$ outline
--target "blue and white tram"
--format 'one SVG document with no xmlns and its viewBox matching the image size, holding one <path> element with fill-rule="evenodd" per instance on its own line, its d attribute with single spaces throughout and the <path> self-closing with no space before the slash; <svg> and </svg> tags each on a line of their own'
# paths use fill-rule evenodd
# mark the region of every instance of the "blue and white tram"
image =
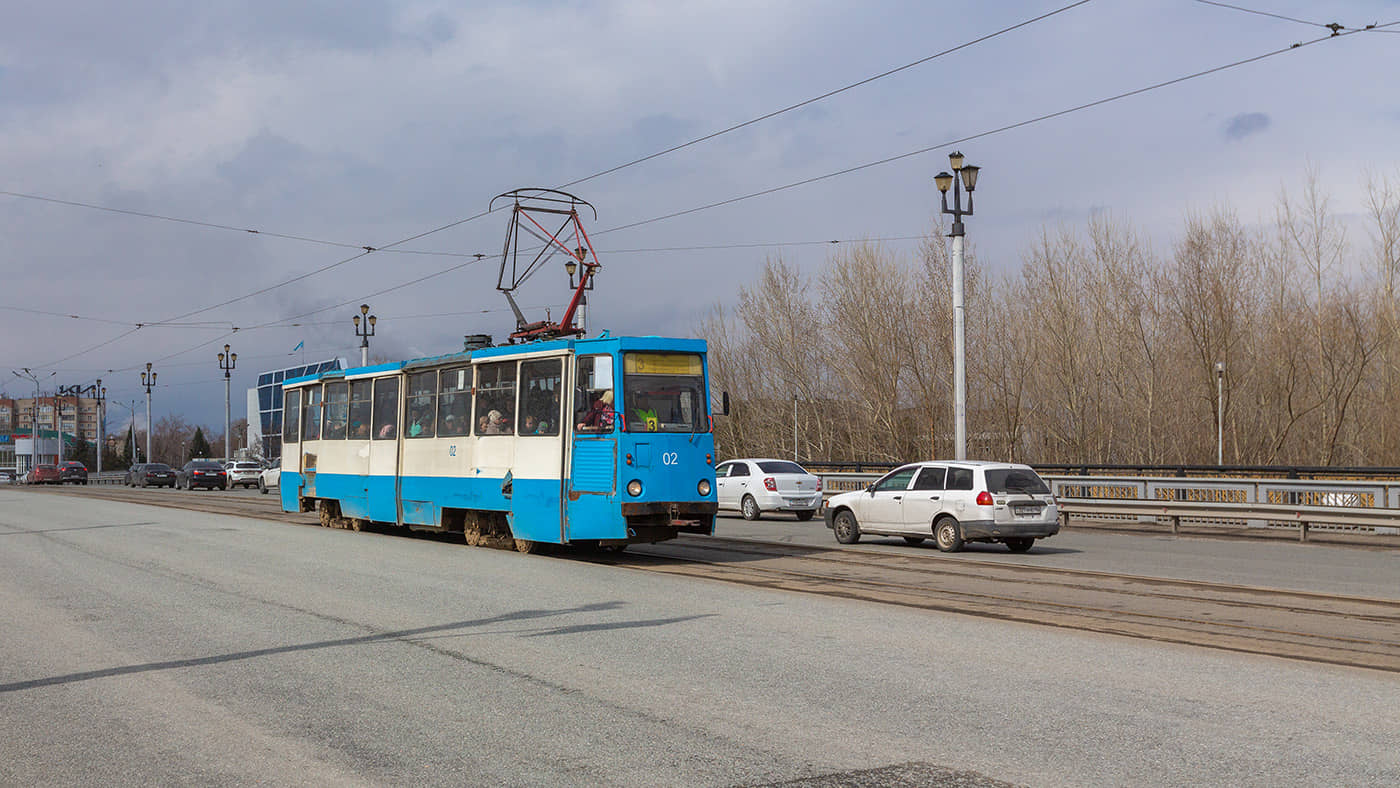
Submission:
<svg viewBox="0 0 1400 788">
<path fill-rule="evenodd" d="M 281 495 L 285 512 L 320 510 L 322 525 L 357 528 L 373 522 L 464 533 L 467 543 L 510 546 L 527 553 L 540 543 L 612 546 L 669 539 L 680 533 L 712 534 L 717 504 L 714 489 L 714 447 L 704 340 L 605 336 L 591 339 L 557 339 L 317 374 L 285 382 Z"/>
</svg>

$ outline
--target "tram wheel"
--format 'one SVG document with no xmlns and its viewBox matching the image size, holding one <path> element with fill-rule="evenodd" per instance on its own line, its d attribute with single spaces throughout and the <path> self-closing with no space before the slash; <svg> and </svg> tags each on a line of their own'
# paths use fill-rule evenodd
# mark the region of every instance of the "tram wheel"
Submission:
<svg viewBox="0 0 1400 788">
<path fill-rule="evenodd" d="M 537 541 L 516 538 L 514 541 L 514 547 L 517 552 L 525 554 L 530 554 L 538 551 L 539 543 Z"/>
</svg>

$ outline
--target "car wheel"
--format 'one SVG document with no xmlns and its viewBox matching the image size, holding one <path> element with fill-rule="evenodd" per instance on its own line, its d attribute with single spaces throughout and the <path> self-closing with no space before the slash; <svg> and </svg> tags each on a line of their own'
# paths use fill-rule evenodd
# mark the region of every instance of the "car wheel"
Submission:
<svg viewBox="0 0 1400 788">
<path fill-rule="evenodd" d="M 1016 538 L 1009 538 L 1005 540 L 1005 544 L 1010 551 L 1014 553 L 1023 553 L 1029 551 L 1034 543 L 1036 539 L 1028 537 L 1018 537 Z"/>
<path fill-rule="evenodd" d="M 925 537 L 921 537 L 905 536 L 903 538 L 906 543 L 910 545 L 920 545 L 925 541 Z"/>
<path fill-rule="evenodd" d="M 833 531 L 838 542 L 842 544 L 854 544 L 859 541 L 861 534 L 856 518 L 852 512 L 846 510 L 838 513 L 833 520 Z"/>
<path fill-rule="evenodd" d="M 751 521 L 760 519 L 761 515 L 761 511 L 753 497 L 749 495 L 745 495 L 741 504 L 741 510 L 743 518 Z"/>
<path fill-rule="evenodd" d="M 812 520 L 815 514 L 815 510 L 802 510 L 795 513 L 798 520 L 803 522 Z"/>
<path fill-rule="evenodd" d="M 269 490 L 264 481 L 260 477 L 258 484 L 259 491 L 263 494 L 268 494 Z"/>
<path fill-rule="evenodd" d="M 935 524 L 935 538 L 939 550 L 946 552 L 955 552 L 961 549 L 963 545 L 959 524 L 953 517 L 944 517 Z"/>
</svg>

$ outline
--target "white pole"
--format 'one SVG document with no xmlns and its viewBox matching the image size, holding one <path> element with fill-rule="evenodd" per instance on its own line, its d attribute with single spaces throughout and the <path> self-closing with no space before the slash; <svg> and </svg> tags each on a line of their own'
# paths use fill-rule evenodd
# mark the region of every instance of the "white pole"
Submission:
<svg viewBox="0 0 1400 788">
<path fill-rule="evenodd" d="M 147 423 L 146 451 L 145 462 L 152 462 L 151 449 L 151 389 L 149 385 L 146 387 Z"/>
<path fill-rule="evenodd" d="M 225 417 L 225 461 L 232 461 L 231 438 L 230 380 L 228 371 L 225 371 L 226 390 Z"/>
<path fill-rule="evenodd" d="M 1217 465 L 1223 465 L 1223 363 L 1217 363 L 1216 369 L 1217 375 Z"/>
<path fill-rule="evenodd" d="M 964 236 L 960 233 L 953 236 L 952 283 L 954 359 L 954 412 L 955 436 L 954 459 L 966 460 L 966 380 L 965 357 L 964 310 Z"/>
</svg>

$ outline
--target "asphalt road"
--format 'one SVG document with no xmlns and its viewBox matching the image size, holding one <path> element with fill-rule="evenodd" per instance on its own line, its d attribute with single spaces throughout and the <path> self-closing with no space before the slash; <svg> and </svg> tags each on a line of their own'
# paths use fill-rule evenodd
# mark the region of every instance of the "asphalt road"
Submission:
<svg viewBox="0 0 1400 788">
<path fill-rule="evenodd" d="M 1388 674 L 799 595 L 443 543 L 0 489 L 0 785 L 100 784 L 859 785 L 1400 784 L 1400 682 Z"/>
</svg>

